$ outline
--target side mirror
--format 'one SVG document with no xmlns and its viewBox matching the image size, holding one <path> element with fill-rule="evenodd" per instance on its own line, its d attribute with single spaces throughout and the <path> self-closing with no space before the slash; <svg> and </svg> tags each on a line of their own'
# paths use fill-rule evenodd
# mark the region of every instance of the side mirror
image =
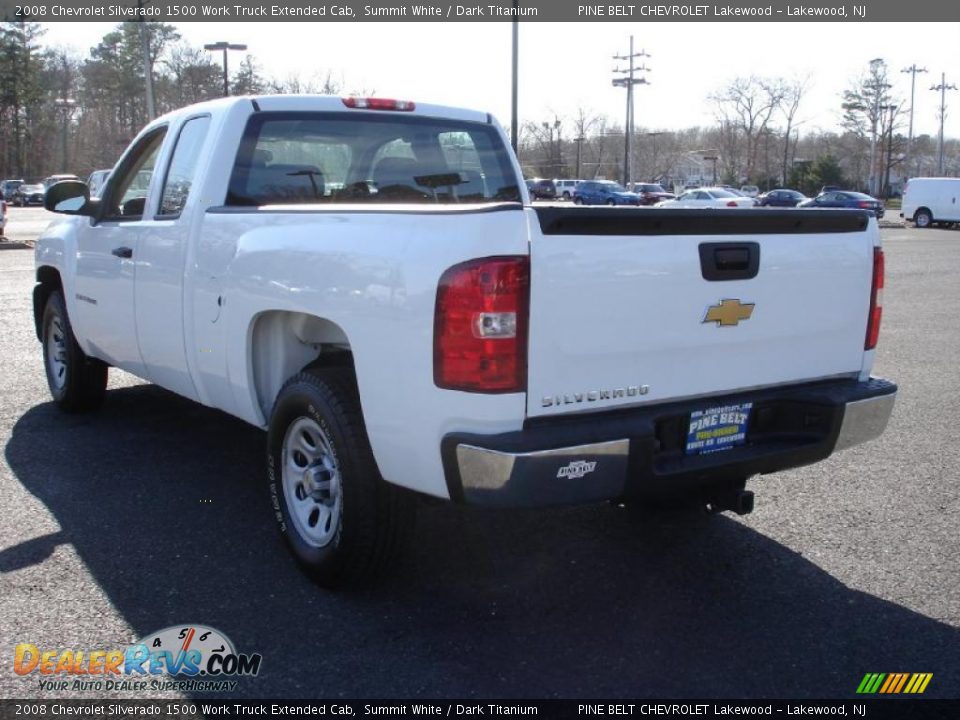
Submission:
<svg viewBox="0 0 960 720">
<path fill-rule="evenodd" d="M 98 205 L 97 201 L 91 202 L 88 187 L 84 182 L 71 180 L 64 180 L 51 185 L 46 191 L 44 201 L 45 208 L 49 211 L 65 214 L 93 216 Z"/>
</svg>

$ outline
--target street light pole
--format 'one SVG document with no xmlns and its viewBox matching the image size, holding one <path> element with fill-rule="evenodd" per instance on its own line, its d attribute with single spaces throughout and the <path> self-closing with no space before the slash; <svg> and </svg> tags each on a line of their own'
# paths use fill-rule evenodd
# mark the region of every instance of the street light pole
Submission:
<svg viewBox="0 0 960 720">
<path fill-rule="evenodd" d="M 223 51 L 223 96 L 228 98 L 229 94 L 228 52 L 229 51 L 245 51 L 248 45 L 242 44 L 232 44 L 225 41 L 220 41 L 215 43 L 205 44 L 204 49 L 208 51 Z"/>
<path fill-rule="evenodd" d="M 646 72 L 651 70 L 645 66 L 636 67 L 634 63 L 636 58 L 648 58 L 652 56 L 643 50 L 634 53 L 634 36 L 630 35 L 629 52 L 626 56 L 614 55 L 613 60 L 627 60 L 629 64 L 626 70 L 614 69 L 613 73 L 621 73 L 627 76 L 622 78 L 615 78 L 611 83 L 616 87 L 626 87 L 627 91 L 626 108 L 623 184 L 628 190 L 631 177 L 631 141 L 634 130 L 633 91 L 633 85 L 650 84 L 646 77 L 634 78 L 636 72 Z"/>
<path fill-rule="evenodd" d="M 941 73 L 941 84 L 930 87 L 930 89 L 941 93 L 940 113 L 939 144 L 938 163 L 938 173 L 942 176 L 944 172 L 944 131 L 945 111 L 946 107 L 945 100 L 945 94 L 946 90 L 958 90 L 957 86 L 952 84 L 947 84 L 945 78 L 945 73 Z"/>
<path fill-rule="evenodd" d="M 870 158 L 868 189 L 871 195 L 876 194 L 877 174 L 877 126 L 879 118 L 881 102 L 884 92 L 891 87 L 891 84 L 879 81 L 880 68 L 885 68 L 885 61 L 881 58 L 876 58 L 870 61 L 871 74 L 874 78 L 874 83 L 865 86 L 873 91 L 872 98 L 872 105 L 870 116 L 872 128 L 871 135 Z"/>
<path fill-rule="evenodd" d="M 916 75 L 919 73 L 924 73 L 928 72 L 926 68 L 918 68 L 914 63 L 908 68 L 901 69 L 901 73 L 911 73 L 911 94 L 909 122 L 908 141 L 905 166 L 909 174 L 910 162 L 912 158 L 913 132 L 915 92 L 915 87 Z"/>
</svg>

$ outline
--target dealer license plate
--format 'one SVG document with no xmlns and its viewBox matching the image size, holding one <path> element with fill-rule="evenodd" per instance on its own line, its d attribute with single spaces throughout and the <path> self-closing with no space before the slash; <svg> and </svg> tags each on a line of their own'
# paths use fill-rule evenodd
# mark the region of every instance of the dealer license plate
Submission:
<svg viewBox="0 0 960 720">
<path fill-rule="evenodd" d="M 742 403 L 734 405 L 718 406 L 692 412 L 690 416 L 685 450 L 687 455 L 697 455 L 726 450 L 745 443 L 748 423 L 753 403 Z"/>
</svg>

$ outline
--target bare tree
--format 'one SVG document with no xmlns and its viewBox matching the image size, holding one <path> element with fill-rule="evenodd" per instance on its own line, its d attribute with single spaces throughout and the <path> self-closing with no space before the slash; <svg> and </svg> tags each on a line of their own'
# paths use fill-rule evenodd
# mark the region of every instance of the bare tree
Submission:
<svg viewBox="0 0 960 720">
<path fill-rule="evenodd" d="M 843 111 L 842 127 L 861 140 L 860 147 L 869 147 L 867 164 L 868 168 L 866 183 L 869 192 L 874 193 L 879 191 L 878 154 L 878 146 L 879 132 L 882 127 L 883 117 L 888 111 L 889 107 L 900 104 L 889 91 L 893 84 L 889 81 L 888 67 L 882 58 L 877 58 L 869 62 L 867 71 L 855 80 L 851 87 L 843 93 L 841 106 Z"/>
<path fill-rule="evenodd" d="M 783 93 L 779 108 L 785 123 L 785 127 L 783 135 L 783 156 L 781 172 L 781 181 L 786 184 L 792 159 L 791 145 L 793 141 L 794 154 L 797 140 L 792 140 L 797 123 L 797 114 L 804 95 L 810 85 L 810 75 L 783 83 Z"/>
<path fill-rule="evenodd" d="M 755 172 L 760 138 L 768 129 L 771 118 L 781 103 L 785 92 L 782 81 L 749 76 L 735 78 L 725 88 L 709 97 L 714 104 L 717 118 L 727 148 L 724 157 L 730 171 L 752 177 Z M 731 163 L 742 157 L 742 164 L 739 168 Z"/>
</svg>

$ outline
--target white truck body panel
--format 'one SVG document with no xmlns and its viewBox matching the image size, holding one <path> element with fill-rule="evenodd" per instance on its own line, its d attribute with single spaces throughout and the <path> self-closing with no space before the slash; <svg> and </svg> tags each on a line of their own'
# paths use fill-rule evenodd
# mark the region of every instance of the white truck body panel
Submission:
<svg viewBox="0 0 960 720">
<path fill-rule="evenodd" d="M 619 407 L 832 377 L 855 376 L 861 372 L 870 292 L 873 244 L 865 243 L 861 233 L 749 237 L 760 244 L 760 269 L 756 278 L 712 283 L 701 278 L 698 244 L 730 240 L 723 236 L 621 236 L 584 238 L 575 236 L 535 237 L 531 244 L 531 300 L 528 413 L 533 416 Z M 750 319 L 732 328 L 702 322 L 709 308 L 726 298 L 756 305 Z M 594 398 L 589 393 L 628 387 L 645 387 L 645 393 L 628 393 L 608 399 Z"/>
<path fill-rule="evenodd" d="M 52 224 L 37 243 L 37 268 L 57 270 L 78 341 L 84 353 L 263 428 L 282 384 L 316 358 L 322 346 L 349 348 L 352 354 L 365 425 L 380 473 L 390 482 L 439 497 L 450 497 L 440 444 L 453 433 L 492 435 L 521 432 L 528 420 L 584 410 L 606 410 L 837 377 L 868 379 L 874 353 L 863 350 L 871 283 L 872 252 L 880 237 L 874 220 L 861 233 L 750 236 L 762 249 L 760 272 L 753 280 L 713 283 L 700 278 L 697 244 L 730 236 L 585 236 L 542 233 L 515 157 L 508 158 L 522 202 L 479 204 L 309 204 L 225 207 L 228 185 L 248 119 L 257 111 L 351 113 L 340 98 L 281 96 L 224 99 L 185 109 L 155 120 L 139 137 L 163 126 L 167 129 L 141 220 L 117 222 L 76 217 Z M 526 391 L 488 394 L 438 388 L 434 381 L 434 316 L 439 280 L 448 267 L 494 255 L 530 258 L 530 301 Z M 157 217 L 161 184 L 182 124 L 204 114 L 212 118 L 186 203 L 176 220 Z M 754 318 L 733 329 L 700 323 L 707 308 L 726 297 L 756 304 Z M 509 143 L 502 130 L 486 113 L 420 104 L 410 115 L 491 124 L 505 148 Z M 593 402 L 543 404 L 543 399 L 623 386 L 646 386 L 646 393 Z M 114 254 L 123 246 L 134 250 L 128 259 Z"/>
</svg>

